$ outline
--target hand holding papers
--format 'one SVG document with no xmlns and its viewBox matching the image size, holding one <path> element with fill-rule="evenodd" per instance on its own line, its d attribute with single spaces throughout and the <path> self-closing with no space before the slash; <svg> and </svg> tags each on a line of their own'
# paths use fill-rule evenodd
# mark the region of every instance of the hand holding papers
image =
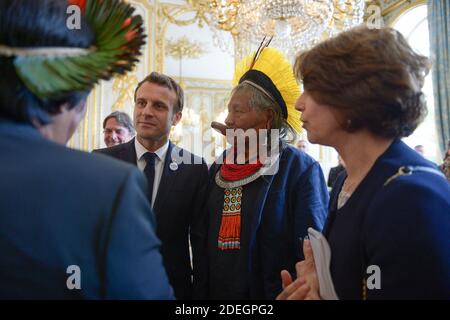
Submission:
<svg viewBox="0 0 450 320">
<path fill-rule="evenodd" d="M 313 254 L 311 245 L 309 240 L 305 240 L 303 244 L 303 249 L 305 260 L 297 263 L 296 268 L 297 278 L 294 282 L 289 272 L 284 269 L 281 273 L 283 291 L 277 296 L 277 300 L 320 300 L 319 291 L 319 284 L 315 267 Z"/>
<path fill-rule="evenodd" d="M 334 287 L 331 276 L 330 271 L 331 253 L 329 245 L 326 239 L 323 234 L 317 231 L 312 228 L 308 228 L 308 232 L 314 258 L 315 269 L 318 277 L 320 291 L 320 295 L 323 300 L 338 300 Z"/>
<path fill-rule="evenodd" d="M 303 249 L 305 260 L 296 264 L 297 279 L 293 281 L 291 276 L 288 271 L 284 270 L 281 273 L 283 287 L 283 291 L 277 296 L 277 300 L 314 300 L 319 299 L 330 300 L 334 300 L 338 299 L 334 289 L 329 269 L 331 256 L 330 248 L 326 239 L 321 233 L 309 227 L 308 232 L 310 240 L 305 240 L 303 244 Z"/>
</svg>

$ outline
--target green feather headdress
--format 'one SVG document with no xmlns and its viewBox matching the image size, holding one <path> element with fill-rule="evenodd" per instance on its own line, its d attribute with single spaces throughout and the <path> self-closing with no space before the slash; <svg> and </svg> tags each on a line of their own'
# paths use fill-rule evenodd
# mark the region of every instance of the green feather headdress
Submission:
<svg viewBox="0 0 450 320">
<path fill-rule="evenodd" d="M 18 75 L 30 91 L 41 99 L 57 97 L 62 94 L 73 91 L 84 91 L 88 90 L 101 79 L 108 80 L 115 74 L 123 74 L 131 69 L 138 60 L 141 48 L 145 43 L 144 38 L 142 17 L 133 14 L 135 8 L 121 0 L 69 0 L 67 5 L 78 5 L 95 35 L 95 43 L 89 48 L 54 48 L 50 47 L 30 48 L 11 48 L 0 45 L 0 55 L 14 56 L 14 65 Z"/>
</svg>

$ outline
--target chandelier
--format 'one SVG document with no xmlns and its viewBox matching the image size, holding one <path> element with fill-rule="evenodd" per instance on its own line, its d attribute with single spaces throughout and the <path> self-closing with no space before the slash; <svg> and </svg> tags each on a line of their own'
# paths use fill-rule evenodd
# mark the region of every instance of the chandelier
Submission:
<svg viewBox="0 0 450 320">
<path fill-rule="evenodd" d="M 307 48 L 324 38 L 332 36 L 351 27 L 363 22 L 365 0 L 209 0 L 210 7 L 213 17 L 212 23 L 218 28 L 230 32 L 245 42 L 254 45 L 258 45 L 264 36 L 273 36 L 272 45 L 280 49 L 288 55 L 294 55 L 298 52 Z"/>
</svg>

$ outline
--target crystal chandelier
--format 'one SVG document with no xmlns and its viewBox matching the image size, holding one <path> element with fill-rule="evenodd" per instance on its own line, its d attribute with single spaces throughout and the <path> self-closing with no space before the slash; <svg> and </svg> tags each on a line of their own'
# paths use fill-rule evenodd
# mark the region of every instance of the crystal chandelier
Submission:
<svg viewBox="0 0 450 320">
<path fill-rule="evenodd" d="M 298 52 L 307 48 L 323 38 L 329 37 L 363 22 L 365 0 L 210 0 L 210 8 L 214 18 L 212 22 L 217 28 L 228 31 L 237 36 L 247 44 L 258 45 L 264 36 L 273 36 L 272 45 L 280 49 L 289 55 L 294 55 Z"/>
<path fill-rule="evenodd" d="M 210 6 L 211 10 L 214 14 L 216 20 L 213 20 L 213 24 L 218 28 L 226 31 L 230 31 L 235 36 L 237 31 L 235 28 L 236 17 L 239 9 L 241 0 L 218 0 L 216 1 L 210 1 Z"/>
</svg>

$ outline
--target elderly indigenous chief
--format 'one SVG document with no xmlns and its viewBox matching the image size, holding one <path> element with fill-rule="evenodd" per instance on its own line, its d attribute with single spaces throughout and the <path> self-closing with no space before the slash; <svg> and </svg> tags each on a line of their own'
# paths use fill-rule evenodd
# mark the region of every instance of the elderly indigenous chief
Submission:
<svg viewBox="0 0 450 320">
<path fill-rule="evenodd" d="M 279 274 L 284 267 L 295 273 L 295 263 L 302 255 L 300 241 L 307 233 L 307 228 L 312 227 L 321 230 L 325 221 L 328 203 L 328 194 L 322 171 L 318 163 L 311 157 L 286 143 L 288 137 L 295 137 L 295 132 L 300 129 L 299 114 L 294 108 L 294 103 L 299 94 L 299 87 L 293 73 L 292 67 L 279 51 L 263 46 L 256 55 L 252 55 L 237 65 L 235 75 L 235 86 L 228 107 L 228 115 L 225 122 L 226 133 L 233 147 L 224 153 L 225 163 L 219 159 L 210 167 L 210 182 L 205 207 L 208 216 L 205 251 L 205 271 L 197 289 L 197 298 L 224 299 L 273 299 L 282 289 Z M 256 138 L 257 148 L 251 141 L 252 132 Z M 238 132 L 242 133 L 245 142 L 239 145 L 240 136 Z M 261 147 L 270 149 L 264 156 Z M 269 131 L 268 135 L 261 134 Z"/>
</svg>

